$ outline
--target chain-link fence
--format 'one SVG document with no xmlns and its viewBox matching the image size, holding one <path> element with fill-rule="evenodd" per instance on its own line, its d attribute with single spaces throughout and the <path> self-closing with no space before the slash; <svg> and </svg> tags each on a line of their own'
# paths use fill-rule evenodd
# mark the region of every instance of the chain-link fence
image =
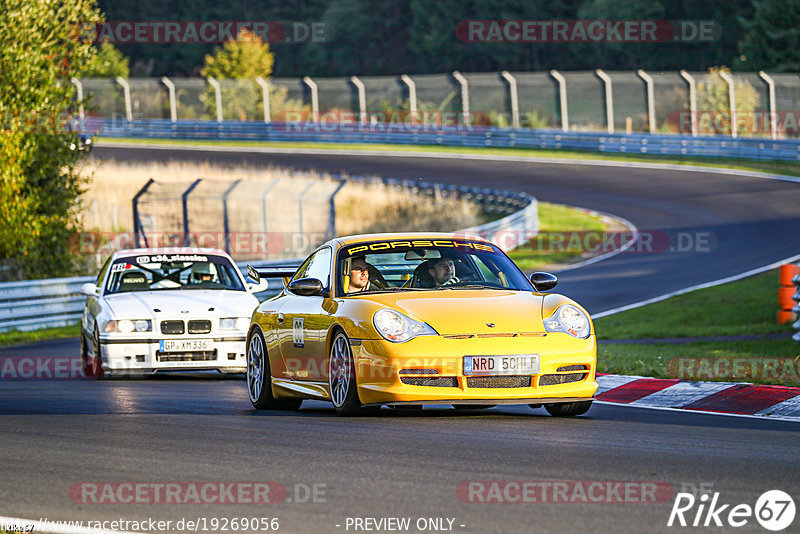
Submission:
<svg viewBox="0 0 800 534">
<path fill-rule="evenodd" d="M 720 71 L 688 72 L 601 71 L 574 72 L 536 72 L 468 73 L 328 78 L 287 78 L 231 80 L 188 78 L 77 79 L 93 112 L 105 118 L 238 121 L 294 122 L 430 124 L 448 126 L 492 126 L 575 131 L 669 133 L 696 135 L 732 135 L 738 137 L 797 138 L 800 127 L 800 77 L 795 75 Z"/>
</svg>

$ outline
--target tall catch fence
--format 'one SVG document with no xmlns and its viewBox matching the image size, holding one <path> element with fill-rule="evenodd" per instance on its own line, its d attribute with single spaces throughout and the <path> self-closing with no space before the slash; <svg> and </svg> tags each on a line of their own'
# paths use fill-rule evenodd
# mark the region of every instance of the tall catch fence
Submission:
<svg viewBox="0 0 800 534">
<path fill-rule="evenodd" d="M 441 74 L 320 78 L 262 78 L 238 80 L 222 80 L 195 78 L 167 78 L 93 79 L 73 80 L 99 117 L 127 123 L 147 119 L 229 121 L 284 122 L 336 120 L 343 124 L 420 123 L 443 126 L 491 126 L 503 128 L 557 129 L 566 132 L 647 133 L 653 134 L 714 135 L 771 139 L 800 139 L 800 77 L 794 74 L 770 74 L 763 72 L 689 72 L 597 71 L 466 73 L 454 72 Z"/>
</svg>

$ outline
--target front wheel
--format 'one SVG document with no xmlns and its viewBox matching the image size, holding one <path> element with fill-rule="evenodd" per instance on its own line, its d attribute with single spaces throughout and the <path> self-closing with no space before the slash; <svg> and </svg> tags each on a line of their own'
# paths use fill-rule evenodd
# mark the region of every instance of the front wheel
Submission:
<svg viewBox="0 0 800 534">
<path fill-rule="evenodd" d="M 334 337 L 331 346 L 328 367 L 328 377 L 331 400 L 338 415 L 343 416 L 350 416 L 355 415 L 362 411 L 362 406 L 357 392 L 356 373 L 349 340 L 343 332 L 339 331 Z"/>
<path fill-rule="evenodd" d="M 261 410 L 298 410 L 302 403 L 302 399 L 276 399 L 272 392 L 269 360 L 263 335 L 259 328 L 254 328 L 247 343 L 247 360 L 246 379 L 250 401 L 255 408 Z"/>
<path fill-rule="evenodd" d="M 91 357 L 89 354 L 89 347 L 85 339 L 85 335 L 81 332 L 81 354 L 83 373 L 88 378 L 98 379 L 103 377 L 104 373 L 102 364 L 100 343 L 99 338 L 99 333 L 95 327 L 92 338 L 91 349 Z"/>
<path fill-rule="evenodd" d="M 587 401 L 581 401 L 562 403 L 545 404 L 545 408 L 550 415 L 557 417 L 570 417 L 585 414 L 590 408 L 592 404 L 591 400 Z"/>
</svg>

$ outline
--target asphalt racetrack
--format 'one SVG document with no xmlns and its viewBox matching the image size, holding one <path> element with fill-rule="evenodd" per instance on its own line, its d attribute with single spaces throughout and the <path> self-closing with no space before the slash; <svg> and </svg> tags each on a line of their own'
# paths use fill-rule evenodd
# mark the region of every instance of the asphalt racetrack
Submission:
<svg viewBox="0 0 800 534">
<path fill-rule="evenodd" d="M 667 527 L 677 492 L 719 493 L 718 505 L 731 505 L 719 516 L 724 525 L 712 531 L 729 531 L 727 512 L 738 503 L 753 506 L 765 490 L 781 489 L 799 501 L 800 424 L 794 423 L 596 404 L 585 416 L 572 419 L 551 418 L 543 409 L 500 407 L 485 411 L 457 412 L 448 407 L 428 407 L 420 414 L 383 409 L 378 417 L 337 418 L 329 404 L 307 401 L 299 412 L 257 412 L 252 409 L 241 378 L 195 375 L 120 381 L 58 380 L 0 380 L 0 514 L 31 519 L 135 520 L 205 519 L 209 532 L 213 518 L 278 518 L 281 531 L 324 534 L 342 532 L 662 532 L 709 529 Z M 619 215 L 652 235 L 707 235 L 706 246 L 678 250 L 672 241 L 663 250 L 625 253 L 560 275 L 559 291 L 574 297 L 596 313 L 761 267 L 800 253 L 800 184 L 714 173 L 576 165 L 368 155 L 225 153 L 97 147 L 95 157 L 123 160 L 188 159 L 379 175 L 527 191 L 543 201 L 566 203 Z M 113 496 L 96 505 L 86 488 L 206 481 L 211 482 L 273 482 L 287 490 L 269 505 L 203 503 L 132 504 Z M 77 339 L 1 350 L 0 357 L 78 356 Z M 387 518 L 410 519 L 410 528 L 394 531 Z M 752 516 L 739 532 L 766 532 Z M 532 491 L 524 496 L 512 483 L 527 482 Z M 684 514 L 690 525 L 698 511 L 699 502 Z M 786 532 L 797 530 L 798 519 Z"/>
</svg>

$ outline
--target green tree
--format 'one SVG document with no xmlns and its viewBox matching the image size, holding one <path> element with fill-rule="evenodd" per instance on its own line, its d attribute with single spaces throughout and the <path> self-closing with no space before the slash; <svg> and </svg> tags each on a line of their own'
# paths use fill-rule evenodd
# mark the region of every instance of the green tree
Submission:
<svg viewBox="0 0 800 534">
<path fill-rule="evenodd" d="M 103 42 L 99 48 L 97 55 L 91 61 L 84 72 L 83 76 L 89 78 L 114 77 L 121 76 L 119 77 L 128 78 L 130 73 L 129 64 L 129 60 L 117 49 L 111 44 L 107 42 Z"/>
<path fill-rule="evenodd" d="M 709 77 L 697 83 L 697 93 L 698 125 L 701 133 L 716 133 L 731 134 L 729 89 L 728 85 L 718 73 L 723 72 L 731 73 L 728 67 L 711 67 L 709 71 Z M 736 106 L 735 112 L 742 117 L 752 116 L 752 112 L 757 109 L 760 99 L 758 92 L 748 81 L 734 78 L 734 87 Z"/>
<path fill-rule="evenodd" d="M 3 123 L 0 129 L 0 256 L 5 268 L 5 277 L 36 278 L 70 274 L 75 266 L 67 241 L 78 228 L 78 206 L 83 180 L 76 168 L 81 155 L 69 149 L 69 144 L 77 139 L 67 114 L 74 106 L 74 87 L 69 82 L 71 77 L 80 77 L 97 52 L 94 46 L 80 39 L 79 23 L 99 21 L 101 17 L 92 0 L 72 0 L 68 2 L 57 0 L 0 0 L 0 88 L 0 117 Z"/>
<path fill-rule="evenodd" d="M 258 36 L 245 30 L 238 35 L 236 40 L 227 42 L 213 54 L 205 56 L 205 65 L 201 71 L 202 76 L 216 78 L 220 83 L 224 119 L 241 120 L 251 120 L 257 118 L 263 105 L 261 90 L 254 80 L 258 77 L 267 78 L 271 75 L 274 61 L 269 45 Z M 209 115 L 216 118 L 216 104 L 214 88 L 209 88 L 203 96 Z"/>
<path fill-rule="evenodd" d="M 752 20 L 741 19 L 741 23 L 746 29 L 746 33 L 739 43 L 740 59 L 737 65 L 750 70 L 770 69 L 774 71 L 793 72 L 800 70 L 800 0 L 753 0 L 755 11 Z"/>
</svg>

